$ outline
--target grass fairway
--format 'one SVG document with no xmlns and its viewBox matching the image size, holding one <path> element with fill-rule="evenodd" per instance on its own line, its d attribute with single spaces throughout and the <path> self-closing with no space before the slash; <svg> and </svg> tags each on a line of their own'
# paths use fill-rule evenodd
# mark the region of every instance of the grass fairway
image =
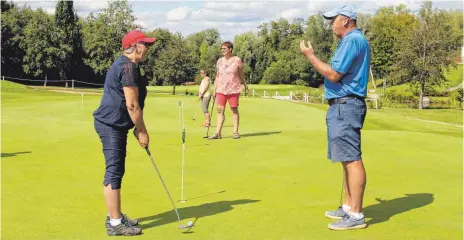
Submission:
<svg viewBox="0 0 464 240">
<path fill-rule="evenodd" d="M 135 239 L 300 239 L 362 239 L 391 240 L 462 239 L 463 193 L 462 128 L 412 120 L 391 112 L 369 110 L 363 132 L 363 152 L 368 180 L 364 205 L 369 227 L 363 230 L 337 232 L 328 230 L 327 226 L 332 220 L 324 218 L 324 211 L 338 206 L 341 182 L 341 167 L 326 160 L 326 145 L 325 106 L 300 104 L 270 99 L 241 98 L 241 140 L 232 139 L 232 126 L 230 109 L 226 113 L 226 121 L 222 140 L 211 141 L 203 139 L 205 129 L 199 127 L 202 121 L 199 104 L 195 97 L 158 95 L 150 94 L 146 100 L 145 119 L 151 138 L 150 148 L 174 200 L 179 201 L 181 194 L 181 134 L 177 119 L 179 99 L 184 101 L 185 122 L 187 129 L 185 164 L 185 203 L 176 203 L 184 223 L 190 220 L 197 224 L 187 233 L 177 229 L 177 218 L 149 158 L 133 138 L 129 137 L 125 176 L 123 183 L 123 211 L 132 217 L 140 219 L 145 234 Z M 101 95 L 85 95 L 83 111 L 79 94 L 51 93 L 25 88 L 2 81 L 2 177 L 1 213 L 2 217 L 1 239 L 107 239 L 104 224 L 106 214 L 102 186 L 104 163 L 100 140 L 94 130 L 92 113 L 98 106 Z M 456 110 L 456 119 L 453 123 L 462 122 L 462 112 Z M 192 118 L 196 111 L 196 121 Z"/>
</svg>

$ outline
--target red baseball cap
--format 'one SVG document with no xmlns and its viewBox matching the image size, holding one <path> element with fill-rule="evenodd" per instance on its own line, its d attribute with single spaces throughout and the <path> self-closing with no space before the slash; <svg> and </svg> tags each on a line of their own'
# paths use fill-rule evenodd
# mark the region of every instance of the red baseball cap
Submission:
<svg viewBox="0 0 464 240">
<path fill-rule="evenodd" d="M 158 39 L 154 38 L 151 38 L 147 37 L 144 33 L 139 30 L 133 30 L 128 33 L 122 38 L 122 44 L 124 49 L 127 49 L 135 44 L 139 42 L 143 42 L 145 43 L 152 44 Z"/>
</svg>

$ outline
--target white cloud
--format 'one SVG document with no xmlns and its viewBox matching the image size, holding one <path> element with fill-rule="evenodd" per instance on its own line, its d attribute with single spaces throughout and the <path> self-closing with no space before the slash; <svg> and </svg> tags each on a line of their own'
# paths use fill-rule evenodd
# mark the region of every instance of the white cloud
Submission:
<svg viewBox="0 0 464 240">
<path fill-rule="evenodd" d="M 257 32 L 260 24 L 282 17 L 290 21 L 298 17 L 305 19 L 314 14 L 330 10 L 343 4 L 352 4 L 361 13 L 374 13 L 381 6 L 396 6 L 401 3 L 405 4 L 411 11 L 417 11 L 423 2 L 422 0 L 347 0 L 343 1 L 333 0 L 278 1 L 274 0 L 270 1 L 240 0 L 228 1 L 222 0 L 205 2 L 149 0 L 136 1 L 128 0 L 136 17 L 136 22 L 148 31 L 158 28 L 166 28 L 172 32 L 181 32 L 184 36 L 210 28 L 218 29 L 223 40 L 233 40 L 235 35 L 250 31 Z M 75 0 L 74 7 L 80 17 L 85 17 L 91 12 L 96 12 L 100 9 L 107 7 L 107 1 L 99 0 L 95 1 L 89 0 Z M 50 13 L 54 12 L 56 1 L 16 1 L 19 5 L 28 4 L 33 9 L 40 7 Z M 462 9 L 462 2 L 457 1 L 433 1 L 434 7 L 445 9 Z"/>
<path fill-rule="evenodd" d="M 31 7 L 33 9 L 41 8 L 43 9 L 47 9 L 55 8 L 57 2 L 56 0 L 52 1 L 22 1 L 14 0 L 13 2 L 17 3 L 20 6 L 27 5 Z"/>
<path fill-rule="evenodd" d="M 301 17 L 303 15 L 304 15 L 301 9 L 291 8 L 293 9 L 289 9 L 281 13 L 280 16 L 281 17 L 291 21 L 292 20 L 296 18 Z"/>
<path fill-rule="evenodd" d="M 204 6 L 205 9 L 207 9 L 226 12 L 243 12 L 258 11 L 266 9 L 266 5 L 268 5 L 268 3 L 264 2 L 206 2 Z"/>
<path fill-rule="evenodd" d="M 166 22 L 166 13 L 153 11 L 146 11 L 144 12 L 140 12 L 136 14 L 137 21 L 136 19 L 135 23 L 139 25 L 140 25 L 145 29 L 149 31 L 153 29 Z"/>
<path fill-rule="evenodd" d="M 181 21 L 188 18 L 189 17 L 192 10 L 188 7 L 180 7 L 172 10 L 167 13 L 167 21 Z"/>
<path fill-rule="evenodd" d="M 51 15 L 55 14 L 55 8 L 50 8 L 46 7 L 48 8 L 42 8 L 43 10 L 49 14 L 53 14 Z"/>
<path fill-rule="evenodd" d="M 103 9 L 107 7 L 108 5 L 108 3 L 103 1 L 99 1 L 83 0 L 77 0 L 79 1 L 74 1 L 74 7 L 76 11 L 80 14 L 83 12 L 89 13 L 92 12 L 97 12 L 101 9 Z"/>
</svg>

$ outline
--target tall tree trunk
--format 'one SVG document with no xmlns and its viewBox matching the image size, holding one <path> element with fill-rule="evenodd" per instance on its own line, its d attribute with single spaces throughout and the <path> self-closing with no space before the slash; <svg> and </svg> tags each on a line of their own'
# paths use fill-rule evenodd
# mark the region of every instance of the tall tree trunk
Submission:
<svg viewBox="0 0 464 240">
<path fill-rule="evenodd" d="M 421 84 L 420 92 L 419 105 L 419 109 L 423 109 L 423 105 L 424 89 L 424 84 Z"/>
</svg>

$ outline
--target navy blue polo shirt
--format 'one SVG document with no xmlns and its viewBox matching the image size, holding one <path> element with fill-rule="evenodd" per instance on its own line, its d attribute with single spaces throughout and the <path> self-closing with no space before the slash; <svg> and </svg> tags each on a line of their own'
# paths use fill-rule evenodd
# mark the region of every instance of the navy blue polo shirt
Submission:
<svg viewBox="0 0 464 240">
<path fill-rule="evenodd" d="M 370 48 L 367 40 L 359 29 L 353 29 L 346 34 L 341 40 L 330 62 L 330 65 L 332 69 L 343 75 L 339 82 L 334 83 L 325 78 L 324 82 L 325 86 L 325 98 L 327 99 L 338 98 L 353 94 L 364 98 L 367 94 L 367 84 L 369 79 L 369 75 L 371 56 Z"/>
<path fill-rule="evenodd" d="M 93 115 L 95 119 L 107 125 L 112 126 L 117 128 L 130 129 L 134 127 L 134 125 L 130 117 L 127 109 L 125 96 L 123 91 L 123 87 L 132 86 L 138 87 L 139 95 L 138 97 L 139 105 L 143 110 L 145 100 L 147 93 L 147 81 L 141 77 L 139 66 L 131 61 L 128 57 L 121 55 L 113 64 L 107 73 L 104 85 L 104 91 L 100 105 Z"/>
</svg>

